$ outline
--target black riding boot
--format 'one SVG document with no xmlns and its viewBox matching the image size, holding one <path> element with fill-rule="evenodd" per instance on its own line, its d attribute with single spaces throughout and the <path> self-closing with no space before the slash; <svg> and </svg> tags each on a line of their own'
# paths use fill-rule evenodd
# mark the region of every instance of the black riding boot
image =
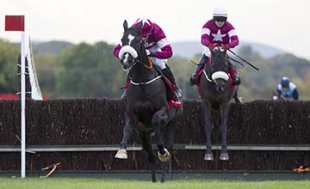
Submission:
<svg viewBox="0 0 310 189">
<path fill-rule="evenodd" d="M 176 97 L 179 98 L 174 100 L 180 101 L 178 100 L 181 98 L 182 94 L 181 95 L 182 91 L 176 83 L 174 76 L 169 66 L 167 65 L 166 64 L 166 68 L 162 70 L 161 71 L 165 74 L 163 75 L 167 76 L 172 83 L 174 86 L 175 84 L 176 89 L 175 94 L 176 92 Z M 173 94 L 172 97 L 174 96 Z M 169 99 L 171 99 L 170 97 Z"/>
<path fill-rule="evenodd" d="M 230 74 L 231 74 L 232 80 L 233 85 L 240 85 L 241 81 L 240 78 L 237 73 L 236 68 L 230 61 L 228 61 L 228 65 Z"/>
<path fill-rule="evenodd" d="M 192 75 L 190 79 L 190 85 L 192 86 L 196 84 L 197 82 L 196 73 L 202 69 L 204 65 L 205 61 L 206 63 L 208 59 L 208 57 L 203 54 L 203 55 L 200 61 L 197 66 L 196 70 Z"/>
</svg>

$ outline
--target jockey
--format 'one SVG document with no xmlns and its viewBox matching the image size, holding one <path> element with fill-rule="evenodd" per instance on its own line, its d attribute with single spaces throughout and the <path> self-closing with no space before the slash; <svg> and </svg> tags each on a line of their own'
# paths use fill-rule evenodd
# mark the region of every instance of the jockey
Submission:
<svg viewBox="0 0 310 189">
<path fill-rule="evenodd" d="M 203 46 L 207 47 L 204 51 L 203 55 L 196 69 L 195 73 L 193 73 L 190 79 L 190 84 L 192 85 L 197 84 L 197 73 L 204 68 L 204 62 L 208 62 L 209 57 L 211 54 L 210 50 L 217 46 L 221 46 L 227 50 L 233 48 L 239 44 L 238 36 L 237 35 L 235 29 L 231 23 L 227 21 L 227 11 L 223 8 L 215 8 L 213 11 L 213 19 L 209 20 L 203 25 L 201 37 L 201 42 Z M 233 85 L 240 85 L 240 79 L 237 73 L 236 69 L 230 61 L 228 61 L 229 67 L 229 71 L 233 81 Z"/>
<path fill-rule="evenodd" d="M 167 59 L 173 56 L 172 48 L 167 39 L 165 34 L 161 28 L 156 23 L 152 22 L 148 19 L 144 18 L 139 18 L 134 24 L 134 26 L 138 26 L 138 24 L 142 22 L 141 34 L 142 38 L 145 42 L 145 47 L 147 51 L 148 56 L 152 59 L 154 64 L 155 64 L 160 68 L 163 73 L 171 82 L 175 87 L 176 89 L 175 94 L 171 94 L 170 96 L 174 96 L 177 97 L 173 99 L 175 103 L 180 103 L 179 99 L 181 96 L 181 90 L 176 83 L 174 76 L 170 68 L 167 63 Z M 121 48 L 121 44 L 118 44 L 114 49 L 113 53 L 115 57 L 119 58 L 119 52 Z M 122 98 L 126 98 L 126 90 L 125 90 L 122 96 Z"/>
<path fill-rule="evenodd" d="M 299 96 L 296 85 L 292 82 L 290 81 L 288 77 L 283 77 L 281 80 L 280 84 L 278 84 L 277 89 L 278 96 L 286 100 L 298 100 Z"/>
</svg>

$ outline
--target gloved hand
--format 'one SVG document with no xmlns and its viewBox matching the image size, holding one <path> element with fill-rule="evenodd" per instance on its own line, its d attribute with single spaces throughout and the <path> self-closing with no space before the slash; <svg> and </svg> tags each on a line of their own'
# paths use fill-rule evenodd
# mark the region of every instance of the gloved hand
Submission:
<svg viewBox="0 0 310 189">
<path fill-rule="evenodd" d="M 226 51 L 227 50 L 231 48 L 230 44 L 224 44 L 223 47 Z"/>
<path fill-rule="evenodd" d="M 209 43 L 208 46 L 210 49 L 214 49 L 217 45 L 217 43 Z"/>
</svg>

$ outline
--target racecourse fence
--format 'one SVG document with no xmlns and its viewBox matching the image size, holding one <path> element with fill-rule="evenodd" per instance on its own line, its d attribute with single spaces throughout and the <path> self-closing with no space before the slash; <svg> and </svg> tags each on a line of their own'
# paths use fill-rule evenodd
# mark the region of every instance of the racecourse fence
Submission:
<svg viewBox="0 0 310 189">
<path fill-rule="evenodd" d="M 223 162 L 218 159 L 220 138 L 219 127 L 215 126 L 213 132 L 213 137 L 215 160 L 211 162 L 204 161 L 203 156 L 205 152 L 205 140 L 201 105 L 200 101 L 185 101 L 183 114 L 175 125 L 175 134 L 172 166 L 174 170 L 195 170 L 199 171 L 212 170 L 251 170 L 255 171 L 266 170 L 290 170 L 301 165 L 310 166 L 310 102 L 304 101 L 289 102 L 279 101 L 255 101 L 242 104 L 231 104 L 230 113 L 228 124 L 228 147 L 230 160 Z M 27 166 L 28 171 L 37 170 L 47 165 L 58 162 L 62 162 L 61 170 L 91 170 L 104 171 L 127 170 L 143 170 L 148 168 L 148 163 L 139 143 L 139 138 L 135 132 L 130 140 L 129 155 L 129 160 L 116 160 L 114 156 L 122 137 L 122 129 L 124 125 L 124 114 L 125 106 L 123 101 L 115 99 L 80 99 L 36 101 L 29 100 L 26 104 Z M 13 171 L 20 170 L 20 142 L 18 136 L 20 136 L 20 101 L 0 101 L 0 171 Z"/>
</svg>

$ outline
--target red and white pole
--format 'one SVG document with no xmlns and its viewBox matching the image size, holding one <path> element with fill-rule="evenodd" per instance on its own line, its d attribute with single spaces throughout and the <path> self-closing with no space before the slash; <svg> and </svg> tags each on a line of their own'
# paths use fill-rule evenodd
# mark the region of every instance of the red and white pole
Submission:
<svg viewBox="0 0 310 189">
<path fill-rule="evenodd" d="M 21 178 L 25 178 L 26 174 L 26 132 L 25 111 L 25 95 L 26 93 L 25 88 L 26 90 L 25 83 L 25 45 L 24 20 L 24 16 L 22 15 L 6 15 L 5 18 L 5 30 L 8 31 L 20 31 L 21 33 L 21 50 L 20 48 L 21 54 L 21 100 L 20 98 L 21 104 Z"/>
</svg>

